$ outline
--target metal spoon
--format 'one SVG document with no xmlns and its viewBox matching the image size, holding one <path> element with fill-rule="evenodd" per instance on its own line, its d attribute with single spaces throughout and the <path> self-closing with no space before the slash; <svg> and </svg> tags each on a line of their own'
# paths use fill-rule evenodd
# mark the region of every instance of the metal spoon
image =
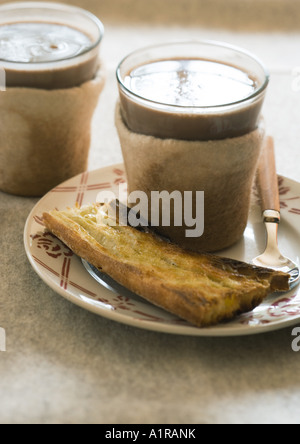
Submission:
<svg viewBox="0 0 300 444">
<path fill-rule="evenodd" d="M 276 170 L 275 152 L 274 147 L 274 142 L 272 137 L 267 137 L 265 141 L 261 158 L 258 168 L 257 177 L 257 183 L 260 194 L 264 221 L 267 232 L 267 246 L 265 252 L 253 260 L 253 264 L 258 266 L 265 267 L 290 274 L 290 290 L 300 283 L 300 275 L 299 266 L 291 260 L 283 256 L 279 250 L 278 241 L 278 231 L 281 217 L 280 210 L 280 203 L 278 181 Z"/>
</svg>

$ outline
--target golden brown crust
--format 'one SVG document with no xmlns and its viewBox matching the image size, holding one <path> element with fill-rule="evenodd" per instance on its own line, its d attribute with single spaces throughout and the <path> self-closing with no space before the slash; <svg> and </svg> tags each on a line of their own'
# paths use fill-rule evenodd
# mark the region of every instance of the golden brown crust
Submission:
<svg viewBox="0 0 300 444">
<path fill-rule="evenodd" d="M 236 314 L 250 311 L 261 303 L 267 295 L 275 291 L 284 291 L 289 289 L 288 280 L 289 276 L 283 273 L 278 273 L 268 269 L 258 268 L 241 262 L 212 255 L 202 255 L 185 251 L 175 245 L 169 244 L 157 238 L 151 234 L 141 233 L 129 227 L 123 227 L 117 232 L 111 227 L 90 224 L 85 227 L 78 218 L 68 214 L 55 211 L 43 214 L 45 226 L 70 248 L 76 254 L 104 272 L 121 284 L 150 302 L 180 317 L 197 326 L 202 327 L 213 325 L 225 320 L 231 320 Z M 145 255 L 150 260 L 138 262 L 138 254 Z M 101 241 L 94 239 L 98 233 L 102 234 Z M 161 257 L 157 258 L 157 252 L 161 252 Z M 125 243 L 130 236 L 130 244 Z M 108 241 L 109 248 L 105 245 Z"/>
</svg>

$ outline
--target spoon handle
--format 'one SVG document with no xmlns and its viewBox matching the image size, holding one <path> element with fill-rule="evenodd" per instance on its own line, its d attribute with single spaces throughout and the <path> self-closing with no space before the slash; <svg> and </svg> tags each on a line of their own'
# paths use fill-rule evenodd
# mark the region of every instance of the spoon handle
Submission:
<svg viewBox="0 0 300 444">
<path fill-rule="evenodd" d="M 268 136 L 264 142 L 260 160 L 259 163 L 257 173 L 257 183 L 258 189 L 260 193 L 261 199 L 261 203 L 263 212 L 267 210 L 271 210 L 276 211 L 280 213 L 280 203 L 278 181 L 276 166 L 275 154 L 274 141 L 272 137 Z"/>
</svg>

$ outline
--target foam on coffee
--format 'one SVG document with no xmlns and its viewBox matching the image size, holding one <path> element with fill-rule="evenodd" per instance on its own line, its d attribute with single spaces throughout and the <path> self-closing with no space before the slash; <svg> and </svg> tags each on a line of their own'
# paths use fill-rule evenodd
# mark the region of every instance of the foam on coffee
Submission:
<svg viewBox="0 0 300 444">
<path fill-rule="evenodd" d="M 179 60 L 160 60 L 140 66 L 130 71 L 125 78 L 124 83 L 133 93 L 143 98 L 159 103 L 184 107 L 209 107 L 230 104 L 249 97 L 256 90 L 257 81 L 248 74 L 233 66 L 222 64 L 215 61 L 198 59 L 193 60 L 187 59 L 181 59 Z"/>
<path fill-rule="evenodd" d="M 79 62 L 75 58 L 87 53 L 93 44 L 92 40 L 88 35 L 77 29 L 64 25 L 53 23 L 23 22 L 21 23 L 11 23 L 0 26 L 0 60 L 6 72 L 6 82 L 8 87 L 28 87 L 50 89 L 59 89 L 77 86 L 91 79 L 95 76 L 98 66 L 98 54 L 94 52 Z M 63 62 L 74 58 L 74 62 L 64 67 Z"/>
<path fill-rule="evenodd" d="M 189 140 L 215 140 L 242 136 L 256 129 L 264 99 L 264 89 L 268 83 L 264 71 L 260 68 L 259 78 L 255 74 L 256 62 L 249 58 L 254 66 L 248 66 L 248 55 L 244 56 L 246 60 L 245 65 L 239 66 L 239 57 L 232 60 L 224 58 L 219 60 L 213 57 L 183 56 L 169 56 L 155 58 L 154 54 L 155 48 L 148 51 L 133 53 L 121 63 L 117 72 L 119 83 L 121 110 L 124 122 L 130 130 L 136 133 L 162 138 Z M 170 46 L 158 48 L 158 52 L 172 51 L 174 47 Z M 207 44 L 208 51 L 213 45 Z M 230 51 L 229 47 L 224 49 Z"/>
<path fill-rule="evenodd" d="M 30 63 L 46 62 L 62 60 L 68 58 L 81 54 L 89 48 L 92 42 L 90 38 L 82 32 L 67 26 L 49 23 L 15 23 L 0 26 L 0 54 L 2 60 L 13 62 Z"/>
</svg>

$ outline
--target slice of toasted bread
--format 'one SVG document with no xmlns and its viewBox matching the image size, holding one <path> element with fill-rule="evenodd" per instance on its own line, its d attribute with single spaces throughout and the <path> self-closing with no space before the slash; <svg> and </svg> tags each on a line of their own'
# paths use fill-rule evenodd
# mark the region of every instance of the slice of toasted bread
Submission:
<svg viewBox="0 0 300 444">
<path fill-rule="evenodd" d="M 52 211 L 43 215 L 45 226 L 76 254 L 107 274 L 124 286 L 154 304 L 178 316 L 199 327 L 209 326 L 232 318 L 239 313 L 250 311 L 260 304 L 267 295 L 276 291 L 284 291 L 289 289 L 289 275 L 271 270 L 255 267 L 245 263 L 212 255 L 198 254 L 186 251 L 166 241 L 151 233 L 142 232 L 128 226 L 109 226 L 99 215 L 100 205 L 91 205 L 80 208 L 75 208 L 64 211 Z"/>
</svg>

